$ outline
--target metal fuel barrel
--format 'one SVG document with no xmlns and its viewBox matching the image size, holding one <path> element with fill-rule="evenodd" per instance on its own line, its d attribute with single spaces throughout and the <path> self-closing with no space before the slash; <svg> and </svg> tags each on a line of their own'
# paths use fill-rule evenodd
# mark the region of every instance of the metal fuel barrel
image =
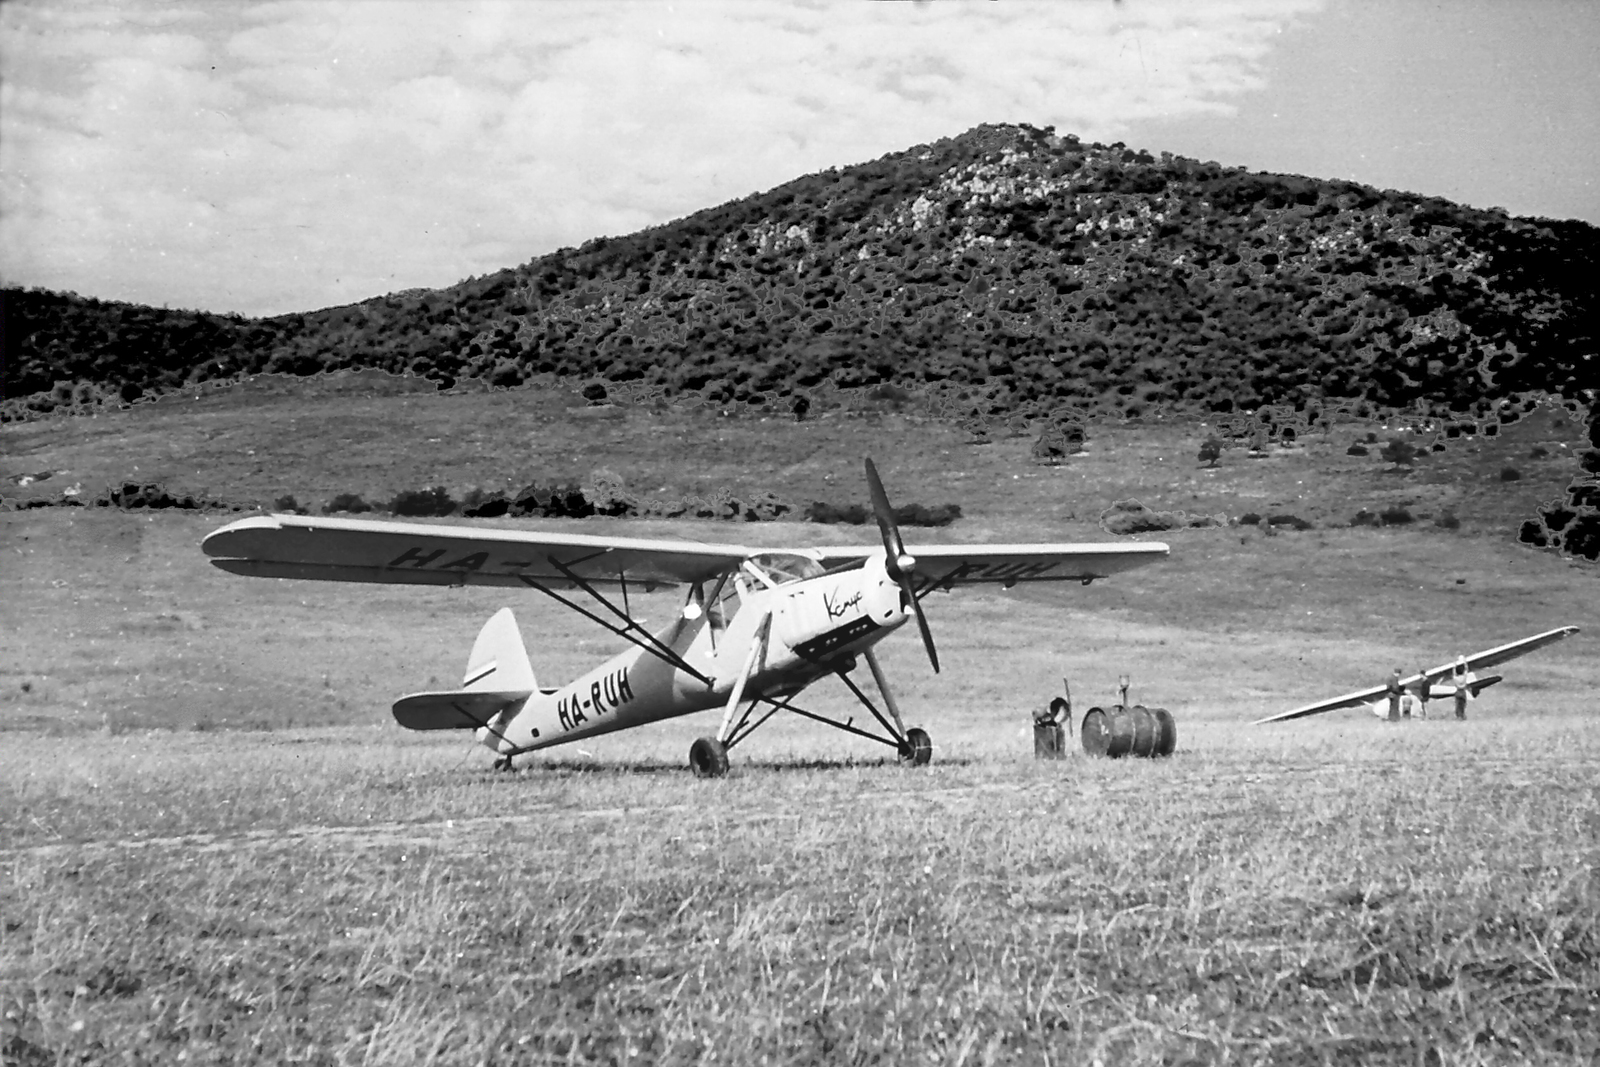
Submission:
<svg viewBox="0 0 1600 1067">
<path fill-rule="evenodd" d="M 1081 722 L 1079 730 L 1082 748 L 1089 756 L 1106 756 L 1109 742 L 1109 735 L 1106 711 L 1098 706 L 1090 708 L 1085 714 Z"/>
</svg>

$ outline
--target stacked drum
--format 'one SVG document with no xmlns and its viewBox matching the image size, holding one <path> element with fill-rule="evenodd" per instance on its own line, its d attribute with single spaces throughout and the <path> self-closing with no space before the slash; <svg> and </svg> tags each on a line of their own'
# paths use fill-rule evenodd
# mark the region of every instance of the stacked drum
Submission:
<svg viewBox="0 0 1600 1067">
<path fill-rule="evenodd" d="M 1088 755 L 1115 758 L 1126 756 L 1150 758 L 1170 756 L 1176 747 L 1176 728 L 1173 716 L 1164 708 L 1148 708 L 1143 705 L 1125 706 L 1118 704 L 1109 708 L 1093 707 L 1083 716 L 1080 732 L 1082 747 Z"/>
</svg>

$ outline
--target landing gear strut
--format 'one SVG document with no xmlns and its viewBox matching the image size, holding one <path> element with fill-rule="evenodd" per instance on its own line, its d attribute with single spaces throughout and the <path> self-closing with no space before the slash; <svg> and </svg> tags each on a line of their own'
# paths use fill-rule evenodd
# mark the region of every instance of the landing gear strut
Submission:
<svg viewBox="0 0 1600 1067">
<path fill-rule="evenodd" d="M 853 718 L 841 721 L 797 707 L 786 697 L 756 693 L 741 715 L 737 714 L 746 683 L 757 661 L 765 659 L 765 647 L 771 615 L 761 621 L 749 654 L 731 692 L 718 734 L 697 739 L 690 748 L 690 767 L 697 778 L 722 778 L 728 771 L 728 750 L 749 736 L 779 710 L 786 710 L 803 717 L 894 748 L 904 766 L 922 767 L 931 761 L 932 747 L 930 735 L 922 728 L 906 728 L 882 670 L 870 647 L 862 652 L 885 703 L 886 716 L 849 675 L 854 659 L 837 665 L 835 673 L 883 729 L 882 735 L 855 726 Z M 767 710 L 758 714 L 757 707 L 767 704 Z"/>
<path fill-rule="evenodd" d="M 496 772 L 507 772 L 512 770 L 512 756 L 506 755 L 498 758 L 494 761 L 493 768 Z"/>
</svg>

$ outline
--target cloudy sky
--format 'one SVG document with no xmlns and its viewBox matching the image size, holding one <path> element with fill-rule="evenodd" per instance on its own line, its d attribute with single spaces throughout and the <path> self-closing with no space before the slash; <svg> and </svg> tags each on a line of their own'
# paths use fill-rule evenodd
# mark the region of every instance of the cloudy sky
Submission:
<svg viewBox="0 0 1600 1067">
<path fill-rule="evenodd" d="M 828 167 L 863 161 L 989 122 L 1026 122 L 1085 137 L 1260 169 L 1351 179 L 1524 214 L 1600 221 L 1600 4 L 1584 0 L 1050 0 L 1044 3 L 557 2 L 124 0 L 106 5 L 56 0 L 8 0 L 0 13 L 0 281 L 157 305 L 268 314 L 330 306 L 405 288 L 446 285 L 600 235 L 628 233 Z"/>
</svg>

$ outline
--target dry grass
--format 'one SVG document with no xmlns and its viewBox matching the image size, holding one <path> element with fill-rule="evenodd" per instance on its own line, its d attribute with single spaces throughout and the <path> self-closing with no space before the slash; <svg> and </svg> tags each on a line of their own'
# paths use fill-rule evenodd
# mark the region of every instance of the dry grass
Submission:
<svg viewBox="0 0 1600 1067">
<path fill-rule="evenodd" d="M 218 518 L 54 510 L 0 516 L 0 1063 L 654 1063 L 1592 1063 L 1600 1051 L 1600 810 L 1595 571 L 1511 547 L 1503 536 L 1524 481 L 1475 495 L 1465 531 L 1325 529 L 1267 537 L 1237 528 L 1172 532 L 1171 562 L 1086 589 L 936 596 L 928 606 L 947 672 L 930 676 L 914 639 L 884 648 L 903 706 L 934 735 L 935 763 L 916 772 L 883 761 L 884 750 L 798 722 L 775 722 L 735 752 L 729 779 L 698 783 L 682 769 L 689 743 L 714 717 L 693 717 L 553 751 L 504 776 L 463 739 L 403 734 L 385 711 L 397 693 L 452 681 L 501 593 L 244 581 L 207 568 L 196 546 Z M 1199 471 L 1183 428 L 1110 436 L 1063 471 L 1027 467 L 1022 438 L 974 450 L 888 418 L 810 436 L 772 432 L 793 495 L 855 499 L 860 451 L 879 453 L 897 499 L 970 503 L 971 518 L 932 537 L 1097 537 L 1085 518 L 1115 497 L 1231 514 L 1274 501 L 1313 517 L 1383 488 L 1373 471 L 1345 471 L 1338 439 L 1251 462 L 1230 451 L 1216 475 Z M 1587 632 L 1515 664 L 1469 720 L 1389 726 L 1353 712 L 1267 729 L 1243 721 L 1408 666 L 1564 623 Z M 1179 755 L 1165 762 L 1033 761 L 1029 717 L 1071 675 L 1079 707 L 1105 699 L 1124 670 L 1141 698 L 1178 714 Z M 540 679 L 563 681 L 615 645 L 533 600 L 515 601 Z M 795 525 L 630 524 L 628 531 L 788 543 L 871 535 Z M 9 469 L 51 466 L 74 445 L 61 425 L 6 430 Z M 734 420 L 699 478 L 723 478 L 763 430 Z M 146 466 L 127 424 L 83 455 Z M 327 446 L 314 451 L 330 490 L 366 490 Z M 659 448 L 659 481 L 679 477 L 688 444 Z M 434 424 L 430 397 L 382 417 Z M 477 461 L 455 458 L 436 480 L 459 485 Z M 845 711 L 838 688 L 817 687 L 813 704 Z M 212 419 L 203 409 L 160 408 L 160 418 Z M 639 453 L 625 421 L 610 449 Z M 644 610 L 658 620 L 676 603 L 660 594 Z"/>
<path fill-rule="evenodd" d="M 13 1061 L 256 1062 L 1046 1062 L 1417 1062 L 1589 1063 L 1600 1048 L 1600 887 L 1594 771 L 1600 743 L 1584 718 L 1413 724 L 1400 730 L 1362 721 L 1266 731 L 1220 722 L 1181 723 L 1181 754 L 1163 763 L 1028 760 L 1021 726 L 929 713 L 941 751 L 926 772 L 834 757 L 833 739 L 784 730 L 724 782 L 698 783 L 676 768 L 695 724 L 668 725 L 584 757 L 555 758 L 506 777 L 462 765 L 461 745 L 359 729 L 223 735 L 134 734 L 86 744 L 65 738 L 17 737 L 0 762 L 13 821 L 0 862 L 6 1048 Z"/>
</svg>

